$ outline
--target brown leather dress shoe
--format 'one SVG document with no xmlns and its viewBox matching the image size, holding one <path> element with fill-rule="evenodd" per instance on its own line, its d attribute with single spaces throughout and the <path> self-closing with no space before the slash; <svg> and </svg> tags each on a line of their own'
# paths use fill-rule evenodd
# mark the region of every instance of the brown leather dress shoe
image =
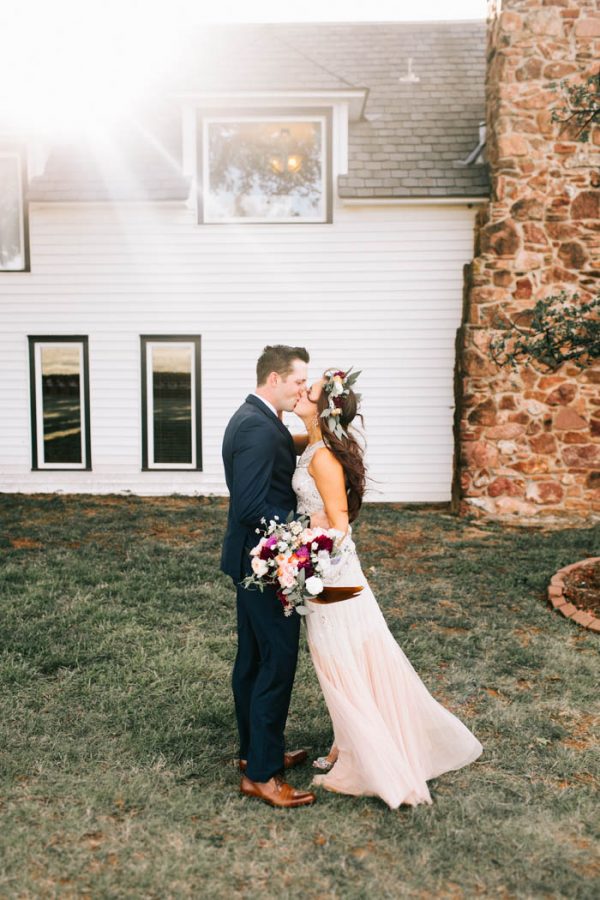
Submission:
<svg viewBox="0 0 600 900">
<path fill-rule="evenodd" d="M 284 769 L 290 769 L 300 764 L 306 760 L 308 755 L 306 750 L 297 750 L 284 753 Z M 240 771 L 245 772 L 247 767 L 247 760 L 239 759 L 239 767 Z"/>
<path fill-rule="evenodd" d="M 280 776 L 274 776 L 267 783 L 261 784 L 252 781 L 243 775 L 240 784 L 240 792 L 245 796 L 257 798 L 274 807 L 287 808 L 295 808 L 310 805 L 317 799 L 314 793 L 295 789 Z"/>
</svg>

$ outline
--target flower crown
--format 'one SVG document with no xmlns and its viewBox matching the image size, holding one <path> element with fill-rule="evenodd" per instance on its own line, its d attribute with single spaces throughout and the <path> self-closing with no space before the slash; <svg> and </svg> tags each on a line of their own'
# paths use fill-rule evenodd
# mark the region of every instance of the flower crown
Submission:
<svg viewBox="0 0 600 900">
<path fill-rule="evenodd" d="M 352 367 L 346 371 L 336 371 L 331 374 L 326 374 L 323 389 L 327 393 L 328 407 L 320 413 L 320 417 L 326 419 L 329 428 L 339 439 L 349 436 L 341 424 L 340 417 L 342 412 L 343 396 L 348 395 L 362 370 L 352 373 Z M 358 402 L 361 398 L 361 394 L 354 393 Z"/>
</svg>

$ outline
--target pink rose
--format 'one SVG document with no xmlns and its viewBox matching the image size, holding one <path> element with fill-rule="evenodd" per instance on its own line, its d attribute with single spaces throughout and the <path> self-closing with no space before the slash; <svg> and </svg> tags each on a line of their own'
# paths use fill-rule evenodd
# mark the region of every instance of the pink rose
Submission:
<svg viewBox="0 0 600 900">
<path fill-rule="evenodd" d="M 292 587 L 295 581 L 295 577 L 293 571 L 288 568 L 283 570 L 282 574 L 279 578 L 279 582 L 281 586 L 285 588 Z"/>
</svg>

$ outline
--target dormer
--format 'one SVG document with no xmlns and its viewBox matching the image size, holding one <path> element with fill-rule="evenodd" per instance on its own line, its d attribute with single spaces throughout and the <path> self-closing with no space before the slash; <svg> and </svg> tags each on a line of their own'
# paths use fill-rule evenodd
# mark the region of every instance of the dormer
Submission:
<svg viewBox="0 0 600 900">
<path fill-rule="evenodd" d="M 337 176 L 348 172 L 348 123 L 360 116 L 366 91 L 348 91 L 334 93 L 322 91 L 198 95 L 182 98 L 184 174 L 191 177 L 196 187 L 199 222 L 204 224 L 251 223 L 308 223 L 331 222 Z"/>
<path fill-rule="evenodd" d="M 227 29 L 212 31 L 209 44 L 196 49 L 195 58 L 202 61 L 178 77 L 183 89 L 174 93 L 182 112 L 183 173 L 193 179 L 199 219 L 200 224 L 331 223 L 337 177 L 348 172 L 348 124 L 362 118 L 368 90 L 351 84 L 287 41 L 278 30 L 264 26 L 242 31 Z"/>
</svg>

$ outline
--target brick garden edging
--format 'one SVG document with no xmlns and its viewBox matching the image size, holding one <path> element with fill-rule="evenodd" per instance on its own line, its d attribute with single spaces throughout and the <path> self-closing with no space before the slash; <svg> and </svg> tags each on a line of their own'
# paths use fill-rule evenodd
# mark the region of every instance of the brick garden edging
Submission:
<svg viewBox="0 0 600 900">
<path fill-rule="evenodd" d="M 552 577 L 548 590 L 548 598 L 552 606 L 565 616 L 583 627 L 596 632 L 600 632 L 600 619 L 585 611 L 577 609 L 572 603 L 568 602 L 564 594 L 564 580 L 566 575 L 577 569 L 600 561 L 600 557 L 592 557 L 577 562 L 562 568 Z"/>
</svg>

